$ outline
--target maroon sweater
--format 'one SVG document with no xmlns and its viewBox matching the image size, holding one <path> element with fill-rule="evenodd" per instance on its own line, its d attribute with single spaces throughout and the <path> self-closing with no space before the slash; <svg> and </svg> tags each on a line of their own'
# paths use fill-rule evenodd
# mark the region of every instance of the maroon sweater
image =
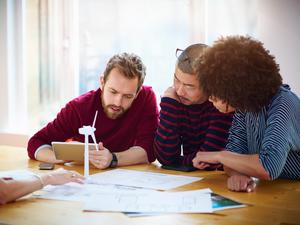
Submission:
<svg viewBox="0 0 300 225">
<path fill-rule="evenodd" d="M 78 97 L 71 101 L 60 111 L 55 119 L 39 131 L 29 140 L 27 149 L 29 157 L 33 159 L 36 150 L 41 146 L 46 144 L 51 145 L 51 141 L 65 141 L 70 138 L 75 141 L 84 142 L 84 136 L 78 133 L 78 129 L 84 125 L 92 125 L 96 110 L 98 110 L 98 114 L 95 126 L 96 129 L 95 134 L 97 143 L 101 141 L 107 149 L 113 152 L 119 152 L 124 151 L 133 146 L 139 146 L 146 150 L 149 162 L 153 162 L 155 159 L 153 148 L 153 142 L 158 123 L 158 109 L 155 95 L 151 87 L 143 86 L 140 92 L 130 108 L 124 115 L 116 119 L 111 119 L 107 117 L 103 110 L 101 102 L 101 89 L 88 92 Z M 92 142 L 91 136 L 89 142 Z"/>
</svg>

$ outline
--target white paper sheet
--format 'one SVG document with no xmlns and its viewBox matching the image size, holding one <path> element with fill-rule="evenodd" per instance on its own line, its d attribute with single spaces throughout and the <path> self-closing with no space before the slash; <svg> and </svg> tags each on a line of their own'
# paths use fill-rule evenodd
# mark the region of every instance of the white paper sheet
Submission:
<svg viewBox="0 0 300 225">
<path fill-rule="evenodd" d="M 219 195 L 215 193 L 211 193 L 211 197 L 213 212 L 221 210 L 235 208 L 245 207 L 248 206 L 244 204 L 225 197 L 221 195 Z M 166 213 L 148 212 L 125 212 L 123 213 L 129 217 L 140 217 L 151 216 L 164 215 L 168 213 Z"/>
<path fill-rule="evenodd" d="M 33 173 L 27 170 L 13 170 L 9 171 L 1 171 L 0 174 L 0 178 L 3 177 L 10 177 L 14 179 L 19 180 L 31 178 L 33 177 Z"/>
<path fill-rule="evenodd" d="M 147 189 L 143 189 L 131 187 L 116 185 L 109 185 L 101 184 L 103 185 L 93 184 L 85 184 L 71 183 L 61 185 L 50 185 L 45 187 L 41 190 L 34 193 L 33 196 L 39 198 L 68 201 L 78 201 L 82 202 L 89 198 L 93 198 L 96 196 L 100 196 L 104 195 L 108 193 L 117 193 L 126 192 L 139 191 L 139 193 L 146 192 L 150 191 Z"/>
<path fill-rule="evenodd" d="M 121 169 L 116 169 L 114 170 L 108 171 L 96 174 L 90 176 L 90 182 L 96 184 L 115 184 L 127 186 L 138 187 L 160 190 L 167 190 L 188 184 L 197 181 L 201 180 L 203 178 L 197 177 L 186 176 L 178 175 L 172 175 L 160 173 L 147 172 L 131 170 Z"/>
<path fill-rule="evenodd" d="M 106 194 L 94 196 L 93 198 L 88 198 L 85 203 L 84 210 L 87 211 L 99 211 L 122 212 L 145 212 L 149 213 L 153 212 L 160 213 L 212 213 L 212 204 L 209 191 L 206 189 L 204 190 L 200 190 L 180 192 L 164 192 L 154 191 L 150 192 L 140 193 L 138 191 L 132 192 L 106 193 Z"/>
</svg>

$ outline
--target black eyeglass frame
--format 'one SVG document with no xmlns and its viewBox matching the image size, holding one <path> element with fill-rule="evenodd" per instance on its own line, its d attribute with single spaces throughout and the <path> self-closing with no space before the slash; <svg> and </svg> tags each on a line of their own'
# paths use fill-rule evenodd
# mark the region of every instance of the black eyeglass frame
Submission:
<svg viewBox="0 0 300 225">
<path fill-rule="evenodd" d="M 188 61 L 189 64 L 190 62 L 189 56 L 184 52 L 185 51 L 179 48 L 177 48 L 175 52 L 175 55 L 178 60 L 179 61 L 183 61 L 181 62 Z M 179 51 L 180 53 L 178 56 Z"/>
<path fill-rule="evenodd" d="M 175 52 L 175 54 L 176 58 L 180 61 L 189 61 L 190 64 L 190 60 L 189 57 L 185 52 L 185 50 L 178 48 L 177 48 Z M 204 47 L 209 47 L 205 44 L 201 43 L 197 44 L 194 45 L 200 45 Z M 181 52 L 179 56 L 178 53 L 178 52 Z"/>
</svg>

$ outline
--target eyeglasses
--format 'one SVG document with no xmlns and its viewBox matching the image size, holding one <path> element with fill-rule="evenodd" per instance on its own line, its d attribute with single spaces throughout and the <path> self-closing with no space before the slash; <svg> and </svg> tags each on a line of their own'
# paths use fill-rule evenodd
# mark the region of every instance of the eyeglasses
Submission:
<svg viewBox="0 0 300 225">
<path fill-rule="evenodd" d="M 189 57 L 184 50 L 177 48 L 175 54 L 175 55 L 178 60 L 179 61 L 183 61 L 181 62 L 188 61 L 190 64 L 191 62 L 191 61 Z M 195 44 L 189 47 L 189 48 L 191 47 L 193 47 L 197 49 L 200 47 L 203 48 L 209 47 L 206 44 L 198 43 L 199 44 Z"/>
<path fill-rule="evenodd" d="M 177 48 L 175 54 L 175 55 L 178 60 L 179 61 L 183 62 L 188 61 L 186 62 L 190 63 L 190 61 L 189 57 L 184 50 Z"/>
<path fill-rule="evenodd" d="M 179 67 L 182 71 L 186 73 L 193 74 L 194 72 L 193 68 L 191 64 L 192 63 L 190 58 L 184 50 L 177 48 L 175 53 L 178 63 Z"/>
<path fill-rule="evenodd" d="M 195 58 L 194 54 L 188 55 L 186 50 L 184 50 L 177 48 L 175 54 L 178 64 L 178 68 L 180 68 L 180 70 L 186 73 L 193 74 L 195 74 L 197 65 L 200 61 L 199 62 L 200 58 Z M 191 52 L 196 51 L 198 52 L 199 49 L 199 55 L 203 49 L 207 47 L 207 45 L 199 43 L 188 47 L 189 50 L 189 48 L 196 49 Z"/>
</svg>

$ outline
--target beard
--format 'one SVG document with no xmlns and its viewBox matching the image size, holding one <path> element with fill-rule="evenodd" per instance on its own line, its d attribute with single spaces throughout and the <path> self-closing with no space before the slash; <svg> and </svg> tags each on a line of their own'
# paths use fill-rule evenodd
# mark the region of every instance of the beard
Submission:
<svg viewBox="0 0 300 225">
<path fill-rule="evenodd" d="M 122 107 L 118 107 L 114 105 L 106 105 L 108 106 L 103 106 L 104 111 L 108 118 L 109 117 L 111 119 L 116 119 L 122 116 L 125 112 L 125 111 Z"/>
<path fill-rule="evenodd" d="M 110 104 L 108 105 L 106 104 L 102 96 L 101 95 L 101 100 L 103 109 L 105 114 L 106 114 L 108 118 L 112 119 L 116 119 L 122 116 L 127 110 L 126 111 L 123 107 Z"/>
</svg>

